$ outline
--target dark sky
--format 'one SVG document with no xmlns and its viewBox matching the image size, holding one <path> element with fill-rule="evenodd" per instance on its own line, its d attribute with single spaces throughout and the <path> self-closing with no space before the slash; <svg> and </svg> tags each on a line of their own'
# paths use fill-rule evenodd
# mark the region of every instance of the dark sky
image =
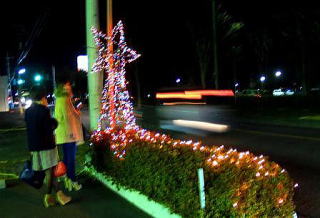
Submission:
<svg viewBox="0 0 320 218">
<path fill-rule="evenodd" d="M 176 77 L 180 77 L 187 82 L 199 85 L 199 68 L 195 51 L 193 34 L 197 35 L 198 31 L 208 35 L 210 40 L 211 28 L 211 5 L 209 0 L 189 1 L 176 0 L 150 1 L 114 0 L 114 21 L 123 20 L 126 30 L 128 45 L 143 55 L 128 68 L 128 78 L 133 79 L 133 71 L 138 69 L 138 74 L 145 90 L 169 86 L 173 86 Z M 2 40 L 0 44 L 1 72 L 5 71 L 4 58 L 8 51 L 10 56 L 18 57 L 19 41 L 25 46 L 36 23 L 41 23 L 34 31 L 40 34 L 33 39 L 33 43 L 29 45 L 30 50 L 22 64 L 35 69 L 40 68 L 48 72 L 52 64 L 56 65 L 58 74 L 63 72 L 65 68 L 76 69 L 76 56 L 85 53 L 85 17 L 84 0 L 46 1 L 25 1 L 11 0 L 5 7 L 5 13 L 1 13 Z M 222 2 L 224 8 L 238 20 L 244 21 L 247 29 L 258 29 L 262 26 L 277 26 L 272 17 L 281 15 L 286 16 L 293 8 L 318 14 L 316 10 L 310 10 L 315 6 L 305 3 L 296 5 L 288 1 L 235 1 L 227 0 Z M 232 79 L 228 73 L 231 69 L 227 50 L 222 42 L 219 49 L 222 58 L 227 61 L 220 60 L 222 71 L 225 75 L 224 80 L 227 87 Z M 245 69 L 252 72 L 257 70 L 251 59 L 247 58 L 239 63 L 240 74 L 252 75 L 241 72 Z M 100 12 L 101 28 L 105 29 L 105 1 L 100 1 Z M 281 57 L 275 58 L 274 63 L 281 62 Z M 276 34 L 281 31 L 275 28 L 275 32 L 269 34 Z M 247 57 L 252 55 L 248 50 Z M 281 50 L 286 51 L 285 47 Z"/>
</svg>

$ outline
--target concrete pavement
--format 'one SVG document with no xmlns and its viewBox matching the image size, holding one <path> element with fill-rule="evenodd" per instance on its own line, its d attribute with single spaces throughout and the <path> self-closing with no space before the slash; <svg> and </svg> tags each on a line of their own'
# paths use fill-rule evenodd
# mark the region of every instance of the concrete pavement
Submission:
<svg viewBox="0 0 320 218">
<path fill-rule="evenodd" d="M 83 178 L 80 180 L 83 185 L 83 189 L 77 192 L 72 192 L 68 194 L 72 196 L 72 202 L 64 206 L 57 205 L 56 207 L 44 208 L 42 202 L 42 198 L 45 191 L 44 187 L 40 191 L 20 182 L 11 182 L 8 188 L 0 190 L 0 217 L 5 218 L 81 218 L 146 218 L 150 217 L 99 183 Z"/>
</svg>

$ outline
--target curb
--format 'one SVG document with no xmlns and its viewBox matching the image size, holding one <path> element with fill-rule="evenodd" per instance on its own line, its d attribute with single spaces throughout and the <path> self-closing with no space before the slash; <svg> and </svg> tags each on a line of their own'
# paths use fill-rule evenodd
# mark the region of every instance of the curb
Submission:
<svg viewBox="0 0 320 218">
<path fill-rule="evenodd" d="M 26 128 L 24 127 L 20 127 L 22 128 L 10 128 L 0 129 L 0 132 L 6 132 L 19 131 L 26 130 Z"/>
<path fill-rule="evenodd" d="M 18 176 L 14 174 L 4 173 L 0 173 L 0 177 L 1 175 L 10 176 L 10 178 L 2 179 L 0 179 L 0 189 L 5 189 L 7 186 L 8 182 L 13 181 L 17 181 L 19 180 Z"/>
<path fill-rule="evenodd" d="M 0 189 L 5 189 L 6 188 L 6 184 L 5 180 L 1 179 L 0 180 Z"/>
<path fill-rule="evenodd" d="M 87 174 L 101 182 L 107 187 L 140 209 L 149 215 L 156 218 L 181 218 L 181 216 L 177 214 L 171 213 L 169 209 L 162 205 L 152 200 L 148 199 L 148 197 L 134 190 L 129 190 L 123 186 L 115 185 L 110 177 L 108 177 L 103 174 L 98 172 L 92 167 L 85 167 L 84 170 Z"/>
</svg>

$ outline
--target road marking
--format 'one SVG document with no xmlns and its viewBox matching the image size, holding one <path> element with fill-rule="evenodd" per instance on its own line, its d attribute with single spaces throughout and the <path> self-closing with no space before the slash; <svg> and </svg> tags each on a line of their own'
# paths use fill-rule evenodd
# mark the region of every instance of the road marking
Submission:
<svg viewBox="0 0 320 218">
<path fill-rule="evenodd" d="M 0 129 L 0 132 L 4 132 L 17 131 L 26 130 L 26 128 L 24 127 L 20 128 L 16 128 L 4 129 Z"/>
<path fill-rule="evenodd" d="M 261 132 L 261 131 L 250 130 L 234 129 L 236 131 L 241 132 L 254 134 L 267 135 L 282 137 L 292 138 L 299 139 L 311 140 L 316 141 L 320 141 L 320 138 L 311 137 L 303 136 L 299 136 L 286 134 L 272 133 Z"/>
<path fill-rule="evenodd" d="M 190 110 L 180 110 L 170 109 L 164 108 L 160 108 L 159 111 L 164 112 L 175 112 L 182 113 L 180 112 L 187 113 L 200 113 L 198 111 Z"/>
</svg>

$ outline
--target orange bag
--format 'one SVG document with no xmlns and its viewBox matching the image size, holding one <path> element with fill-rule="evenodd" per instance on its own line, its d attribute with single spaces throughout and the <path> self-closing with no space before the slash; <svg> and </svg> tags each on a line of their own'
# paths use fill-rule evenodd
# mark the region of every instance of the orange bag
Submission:
<svg viewBox="0 0 320 218">
<path fill-rule="evenodd" d="M 66 174 L 67 168 L 65 164 L 61 161 L 59 161 L 57 165 L 55 167 L 54 172 L 54 176 L 56 177 L 60 177 Z"/>
</svg>

